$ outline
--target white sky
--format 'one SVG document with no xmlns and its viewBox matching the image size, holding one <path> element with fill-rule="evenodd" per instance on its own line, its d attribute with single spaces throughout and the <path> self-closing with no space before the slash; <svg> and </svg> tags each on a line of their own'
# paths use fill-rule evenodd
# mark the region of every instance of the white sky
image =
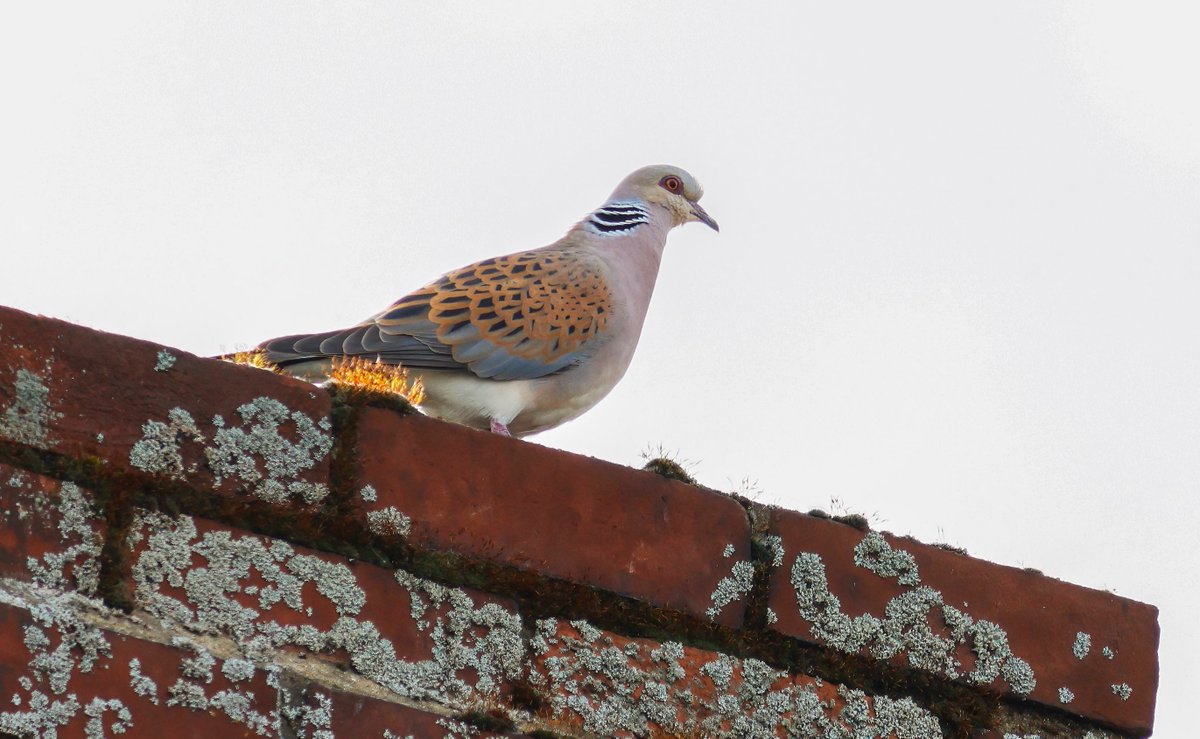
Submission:
<svg viewBox="0 0 1200 739">
<path fill-rule="evenodd" d="M 704 484 L 733 490 L 747 477 L 766 501 L 805 511 L 839 498 L 849 509 L 878 514 L 882 527 L 1155 604 L 1163 610 L 1158 735 L 1184 736 L 1200 671 L 1196 528 L 1200 515 L 1200 86 L 1200 5 L 1052 1 L 1001 3 L 677 3 L 529 4 L 149 2 L 143 5 L 8 3 L 0 13 L 0 248 L 4 252 L 0 303 L 209 355 L 286 333 L 352 324 L 451 267 L 555 240 L 633 168 L 657 161 L 685 166 L 702 180 L 721 234 L 693 225 L 673 233 L 639 353 L 625 381 L 595 411 L 535 441 L 632 465 L 652 445 L 678 451 Z"/>
</svg>

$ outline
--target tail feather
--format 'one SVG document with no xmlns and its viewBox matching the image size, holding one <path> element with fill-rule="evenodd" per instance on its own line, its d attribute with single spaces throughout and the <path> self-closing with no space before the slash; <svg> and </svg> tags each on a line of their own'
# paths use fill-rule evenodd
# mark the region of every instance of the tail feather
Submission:
<svg viewBox="0 0 1200 739">
<path fill-rule="evenodd" d="M 396 364 L 415 369 L 441 369 L 466 370 L 467 366 L 453 359 L 450 347 L 433 340 L 425 340 L 414 336 L 383 333 L 374 322 L 356 327 L 314 334 L 301 334 L 278 337 L 262 343 L 258 348 L 265 352 L 267 360 L 287 372 L 295 374 L 302 364 L 308 370 L 318 362 L 329 368 L 333 359 L 339 357 L 360 357 L 389 364 Z"/>
</svg>

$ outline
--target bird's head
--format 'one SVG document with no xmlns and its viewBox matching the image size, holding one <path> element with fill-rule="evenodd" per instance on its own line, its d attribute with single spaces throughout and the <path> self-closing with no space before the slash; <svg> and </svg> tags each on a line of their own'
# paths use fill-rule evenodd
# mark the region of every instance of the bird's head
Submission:
<svg viewBox="0 0 1200 739">
<path fill-rule="evenodd" d="M 698 203 L 703 194 L 703 190 L 698 181 L 688 172 L 680 168 L 668 165 L 652 165 L 635 170 L 623 180 L 612 195 L 612 200 L 636 199 L 665 208 L 671 216 L 675 225 L 696 221 L 704 223 L 719 232 L 719 225 Z"/>
</svg>

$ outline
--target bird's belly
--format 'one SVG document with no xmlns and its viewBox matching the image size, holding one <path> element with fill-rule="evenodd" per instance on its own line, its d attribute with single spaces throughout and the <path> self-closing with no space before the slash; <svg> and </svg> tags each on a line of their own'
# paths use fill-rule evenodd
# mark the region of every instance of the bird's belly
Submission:
<svg viewBox="0 0 1200 739">
<path fill-rule="evenodd" d="M 420 408 L 429 415 L 480 429 L 489 429 L 492 418 L 506 424 L 513 435 L 522 436 L 550 429 L 577 417 L 591 408 L 612 390 L 623 372 L 596 372 L 585 366 L 562 373 L 532 380 L 516 380 L 500 381 L 483 379 L 466 373 L 430 371 L 418 372 L 425 386 L 426 398 Z"/>
<path fill-rule="evenodd" d="M 481 429 L 489 429 L 491 420 L 495 419 L 507 424 L 527 407 L 532 400 L 531 381 L 524 380 L 504 381 L 487 380 L 462 372 L 427 371 L 416 372 L 424 384 L 426 397 L 420 408 L 430 415 L 447 420 Z"/>
</svg>

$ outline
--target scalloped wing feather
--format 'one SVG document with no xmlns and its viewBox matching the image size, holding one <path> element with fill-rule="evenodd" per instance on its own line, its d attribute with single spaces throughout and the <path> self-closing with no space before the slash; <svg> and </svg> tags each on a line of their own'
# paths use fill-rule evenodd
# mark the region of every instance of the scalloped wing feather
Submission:
<svg viewBox="0 0 1200 739">
<path fill-rule="evenodd" d="M 373 320 L 382 335 L 405 335 L 449 347 L 452 358 L 480 377 L 499 379 L 530 379 L 555 373 L 590 355 L 604 340 L 612 309 L 612 296 L 599 263 L 570 250 L 535 250 L 490 259 L 456 270 L 400 300 Z"/>
</svg>

